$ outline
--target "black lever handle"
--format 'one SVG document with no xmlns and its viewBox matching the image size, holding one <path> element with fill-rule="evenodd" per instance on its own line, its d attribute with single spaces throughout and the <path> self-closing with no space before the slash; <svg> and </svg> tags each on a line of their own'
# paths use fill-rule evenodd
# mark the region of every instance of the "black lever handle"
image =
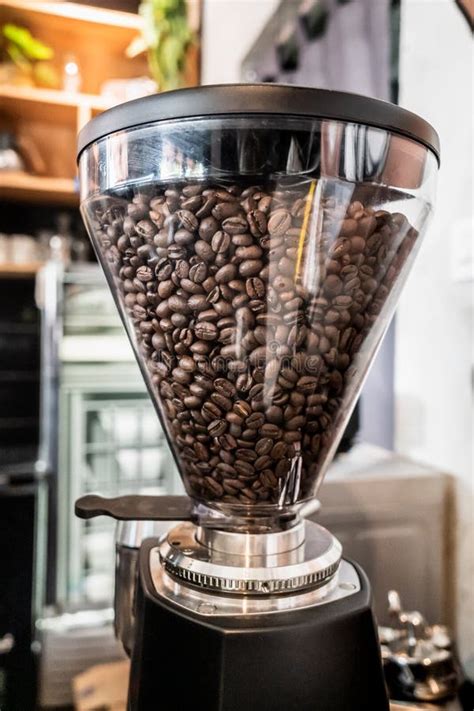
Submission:
<svg viewBox="0 0 474 711">
<path fill-rule="evenodd" d="M 75 513 L 79 518 L 86 519 L 104 515 L 119 520 L 155 520 L 159 521 L 186 520 L 192 520 L 192 500 L 186 496 L 149 496 L 131 495 L 114 498 L 107 498 L 97 495 L 86 495 L 77 500 L 75 504 Z"/>
</svg>

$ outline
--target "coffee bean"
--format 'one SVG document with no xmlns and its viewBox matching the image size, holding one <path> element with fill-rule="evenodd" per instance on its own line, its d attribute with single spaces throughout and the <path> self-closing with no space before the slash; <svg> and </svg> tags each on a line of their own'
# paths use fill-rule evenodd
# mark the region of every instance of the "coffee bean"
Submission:
<svg viewBox="0 0 474 711">
<path fill-rule="evenodd" d="M 248 222 L 250 231 L 252 235 L 256 237 L 260 237 L 264 235 L 266 231 L 267 227 L 267 222 L 265 214 L 262 210 L 257 209 L 253 209 L 248 212 L 247 217 Z"/>
<path fill-rule="evenodd" d="M 217 283 L 220 284 L 226 283 L 230 281 L 235 278 L 237 271 L 235 265 L 231 264 L 227 264 L 222 267 L 216 272 L 215 277 Z"/>
<path fill-rule="evenodd" d="M 262 470 L 267 468 L 268 466 L 272 464 L 272 460 L 270 456 L 266 455 L 261 455 L 263 456 L 258 457 L 254 464 L 255 469 L 258 471 L 262 471 Z"/>
<path fill-rule="evenodd" d="M 240 478 L 245 477 L 251 477 L 255 476 L 255 471 L 254 466 L 250 463 L 244 460 L 240 459 L 236 459 L 234 466 L 235 470 L 237 471 Z"/>
<path fill-rule="evenodd" d="M 275 460 L 279 460 L 285 456 L 288 448 L 286 443 L 280 441 L 275 444 L 274 445 L 271 450 L 271 457 Z"/>
<path fill-rule="evenodd" d="M 197 229 L 199 224 L 198 220 L 195 216 L 190 210 L 183 209 L 177 211 L 176 214 L 180 225 L 185 229 L 191 232 Z"/>
<path fill-rule="evenodd" d="M 236 389 L 234 385 L 230 381 L 223 378 L 219 378 L 214 381 L 214 386 L 216 391 L 226 397 L 231 398 L 235 395 Z"/>
<path fill-rule="evenodd" d="M 264 297 L 265 293 L 265 284 L 259 277 L 253 277 L 246 280 L 245 285 L 246 291 L 248 296 L 252 299 L 260 299 Z"/>
<path fill-rule="evenodd" d="M 230 236 L 226 232 L 218 231 L 213 234 L 211 242 L 211 246 L 214 252 L 218 254 L 223 254 L 229 249 L 231 242 Z"/>
<path fill-rule="evenodd" d="M 257 460 L 257 455 L 255 451 L 251 449 L 246 449 L 240 448 L 236 450 L 235 454 L 238 459 L 252 463 Z"/>
<path fill-rule="evenodd" d="M 136 276 L 136 278 L 141 282 L 145 283 L 149 281 L 153 278 L 153 272 L 151 268 L 146 266 L 142 266 L 137 269 Z"/>
<path fill-rule="evenodd" d="M 263 252 L 261 248 L 254 244 L 250 246 L 242 246 L 238 247 L 235 251 L 235 257 L 242 260 L 258 260 L 262 256 Z"/>
<path fill-rule="evenodd" d="M 223 411 L 228 412 L 232 407 L 232 400 L 223 395 L 216 392 L 211 394 L 211 398 L 214 403 Z"/>
<path fill-rule="evenodd" d="M 223 487 L 215 480 L 208 476 L 204 478 L 209 488 L 215 496 L 219 497 L 223 495 L 224 491 Z"/>
<path fill-rule="evenodd" d="M 268 437 L 273 439 L 277 439 L 281 432 L 280 428 L 277 425 L 269 423 L 265 423 L 260 429 L 260 434 L 264 437 Z"/>
<path fill-rule="evenodd" d="M 210 242 L 213 236 L 219 229 L 219 224 L 217 220 L 212 216 L 208 216 L 201 220 L 199 227 L 198 233 L 200 238 L 206 242 Z"/>
<path fill-rule="evenodd" d="M 242 262 L 239 266 L 239 271 L 240 275 L 244 278 L 257 275 L 261 270 L 263 266 L 261 260 L 248 259 Z"/>
<path fill-rule="evenodd" d="M 222 224 L 222 228 L 227 234 L 232 235 L 237 235 L 245 233 L 248 229 L 248 225 L 247 221 L 243 215 L 234 215 L 236 216 L 231 216 L 223 220 Z"/>
<path fill-rule="evenodd" d="M 195 252 L 200 258 L 206 262 L 211 262 L 214 258 L 215 255 L 214 252 L 209 244 L 203 240 L 197 240 L 194 244 L 194 248 Z"/>
<path fill-rule="evenodd" d="M 211 422 L 208 426 L 208 430 L 210 435 L 214 437 L 217 437 L 221 435 L 225 432 L 227 428 L 227 424 L 225 420 L 221 419 L 216 419 Z"/>
<path fill-rule="evenodd" d="M 283 235 L 288 229 L 291 225 L 291 215 L 286 209 L 280 209 L 273 212 L 270 217 L 268 221 L 268 232 L 272 237 L 277 236 Z"/>
<path fill-rule="evenodd" d="M 254 412 L 247 417 L 245 421 L 247 428 L 254 429 L 259 429 L 265 422 L 265 415 L 260 412 Z"/>
<path fill-rule="evenodd" d="M 239 416 L 243 418 L 248 417 L 251 413 L 251 409 L 250 405 L 246 402 L 242 400 L 239 400 L 234 403 L 233 407 L 233 411 Z"/>
<path fill-rule="evenodd" d="M 206 322 L 202 322 L 195 325 L 195 333 L 198 339 L 206 341 L 210 341 L 214 340 L 217 336 L 218 332 L 217 328 L 214 323 Z"/>
</svg>

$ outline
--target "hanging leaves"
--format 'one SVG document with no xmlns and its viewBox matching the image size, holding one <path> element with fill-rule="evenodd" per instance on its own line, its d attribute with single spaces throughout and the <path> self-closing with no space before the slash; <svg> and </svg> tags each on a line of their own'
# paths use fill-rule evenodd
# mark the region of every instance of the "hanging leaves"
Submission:
<svg viewBox="0 0 474 711">
<path fill-rule="evenodd" d="M 147 51 L 150 71 L 158 86 L 161 91 L 179 88 L 183 82 L 185 64 L 188 48 L 194 40 L 194 35 L 189 26 L 187 17 L 186 4 L 185 0 L 142 0 L 139 9 L 139 13 L 143 19 L 143 29 L 141 37 L 134 39 L 127 49 L 127 56 L 135 56 L 143 51 Z"/>
</svg>

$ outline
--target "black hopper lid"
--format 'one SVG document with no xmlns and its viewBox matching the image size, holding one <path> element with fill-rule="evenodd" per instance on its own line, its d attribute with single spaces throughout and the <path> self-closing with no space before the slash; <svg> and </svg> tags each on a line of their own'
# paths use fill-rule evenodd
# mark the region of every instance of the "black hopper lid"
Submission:
<svg viewBox="0 0 474 711">
<path fill-rule="evenodd" d="M 112 133 L 159 121 L 198 117 L 210 117 L 226 115 L 247 115 L 258 114 L 331 119 L 377 127 L 405 136 L 422 144 L 432 151 L 439 162 L 440 156 L 440 147 L 438 134 L 430 124 L 417 115 L 391 103 L 350 93 L 277 84 L 229 84 L 225 85 L 204 86 L 156 94 L 121 104 L 101 114 L 89 122 L 81 131 L 78 138 L 78 157 L 87 146 Z"/>
</svg>

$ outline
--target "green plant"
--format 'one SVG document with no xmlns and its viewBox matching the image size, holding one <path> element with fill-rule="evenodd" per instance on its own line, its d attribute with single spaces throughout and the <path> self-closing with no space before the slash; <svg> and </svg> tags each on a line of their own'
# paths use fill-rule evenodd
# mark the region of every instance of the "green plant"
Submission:
<svg viewBox="0 0 474 711">
<path fill-rule="evenodd" d="M 127 49 L 128 56 L 135 56 L 142 52 L 147 51 L 150 71 L 160 90 L 167 90 L 179 88 L 183 82 L 187 50 L 194 40 L 194 35 L 188 24 L 185 0 L 142 0 L 139 9 L 139 13 L 143 19 L 143 28 L 142 35 L 136 38 Z"/>
<path fill-rule="evenodd" d="M 50 60 L 54 57 L 54 53 L 53 49 L 34 37 L 27 28 L 8 23 L 1 28 L 2 48 L 2 52 L 14 63 L 23 69 L 31 68 L 33 62 L 38 61 Z"/>
<path fill-rule="evenodd" d="M 33 36 L 27 28 L 7 23 L 0 28 L 0 62 L 9 63 L 16 68 L 17 73 L 26 80 L 44 86 L 56 86 L 58 82 L 57 72 L 49 62 L 54 56 L 54 50 Z"/>
</svg>

